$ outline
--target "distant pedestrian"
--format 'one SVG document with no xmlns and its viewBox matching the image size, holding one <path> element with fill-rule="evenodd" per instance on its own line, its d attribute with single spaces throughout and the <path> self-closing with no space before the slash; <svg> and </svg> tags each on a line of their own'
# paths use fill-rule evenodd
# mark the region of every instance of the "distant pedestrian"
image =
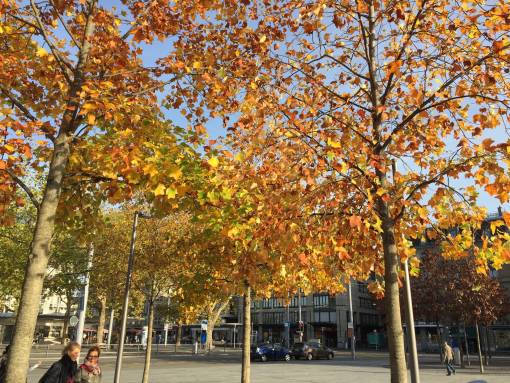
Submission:
<svg viewBox="0 0 510 383">
<path fill-rule="evenodd" d="M 453 365 L 453 351 L 452 349 L 448 344 L 446 340 L 443 345 L 443 356 L 447 371 L 447 375 L 449 376 L 453 373 L 454 374 L 456 373 L 455 369 Z"/>
<path fill-rule="evenodd" d="M 81 345 L 76 342 L 70 342 L 64 347 L 62 359 L 54 363 L 38 382 L 41 383 L 76 383 L 75 378 L 78 369 L 77 360 L 79 357 Z"/>
<path fill-rule="evenodd" d="M 8 345 L 5 349 L 0 358 L 0 383 L 4 383 L 7 371 L 7 364 L 10 345 Z"/>
<path fill-rule="evenodd" d="M 102 372 L 100 366 L 99 367 L 100 348 L 96 346 L 92 346 L 88 351 L 87 355 L 83 364 L 81 364 L 75 376 L 75 383 L 101 383 L 102 379 Z"/>
</svg>

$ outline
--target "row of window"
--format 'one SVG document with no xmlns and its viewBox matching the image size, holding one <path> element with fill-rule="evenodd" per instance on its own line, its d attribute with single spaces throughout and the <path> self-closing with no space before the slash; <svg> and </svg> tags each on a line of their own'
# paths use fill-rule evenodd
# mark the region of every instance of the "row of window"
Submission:
<svg viewBox="0 0 510 383">
<path fill-rule="evenodd" d="M 260 309 L 283 308 L 287 307 L 285 299 L 279 298 L 269 298 L 260 300 L 252 301 L 251 305 L 252 309 Z M 326 294 L 313 294 L 313 304 L 314 308 L 328 308 L 335 307 L 336 303 L 336 299 L 335 296 L 330 296 Z M 295 308 L 299 307 L 299 302 L 297 296 L 294 297 L 289 300 L 289 308 Z M 306 306 L 306 296 L 301 296 L 301 306 L 304 307 Z"/>
</svg>

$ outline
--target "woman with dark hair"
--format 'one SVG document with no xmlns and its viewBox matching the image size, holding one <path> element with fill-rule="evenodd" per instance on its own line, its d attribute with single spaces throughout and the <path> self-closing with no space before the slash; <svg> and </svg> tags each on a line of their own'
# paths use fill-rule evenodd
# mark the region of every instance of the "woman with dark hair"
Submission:
<svg viewBox="0 0 510 383">
<path fill-rule="evenodd" d="M 77 360 L 79 357 L 81 345 L 76 342 L 69 342 L 63 350 L 63 356 L 59 361 L 55 362 L 39 381 L 39 383 L 76 383 L 74 378 L 78 369 Z"/>
<path fill-rule="evenodd" d="M 83 364 L 81 364 L 75 376 L 75 383 L 101 383 L 102 379 L 102 373 L 99 364 L 100 348 L 97 346 L 93 346 L 89 348 L 87 355 Z"/>
</svg>

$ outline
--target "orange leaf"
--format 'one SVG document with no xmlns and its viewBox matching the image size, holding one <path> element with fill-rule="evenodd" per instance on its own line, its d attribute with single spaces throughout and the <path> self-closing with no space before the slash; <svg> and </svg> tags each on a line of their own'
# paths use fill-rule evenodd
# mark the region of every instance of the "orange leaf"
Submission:
<svg viewBox="0 0 510 383">
<path fill-rule="evenodd" d="M 353 228 L 355 227 L 360 228 L 361 226 L 362 220 L 360 216 L 354 215 L 350 217 L 349 222 L 350 226 Z"/>
</svg>

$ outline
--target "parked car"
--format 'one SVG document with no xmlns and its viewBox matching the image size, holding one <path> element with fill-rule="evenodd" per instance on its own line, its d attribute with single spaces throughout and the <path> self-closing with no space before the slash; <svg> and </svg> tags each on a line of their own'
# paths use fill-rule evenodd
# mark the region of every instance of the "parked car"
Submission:
<svg viewBox="0 0 510 383">
<path fill-rule="evenodd" d="M 334 359 L 334 352 L 329 347 L 323 346 L 318 343 L 294 343 L 291 352 L 291 356 L 297 359 L 301 359 L 301 358 L 309 360 L 323 358 L 330 359 Z"/>
<path fill-rule="evenodd" d="M 251 360 L 259 360 L 265 362 L 271 360 L 279 360 L 290 361 L 291 357 L 290 351 L 286 348 L 278 344 L 263 344 L 256 347 L 252 347 L 251 352 Z"/>
</svg>

